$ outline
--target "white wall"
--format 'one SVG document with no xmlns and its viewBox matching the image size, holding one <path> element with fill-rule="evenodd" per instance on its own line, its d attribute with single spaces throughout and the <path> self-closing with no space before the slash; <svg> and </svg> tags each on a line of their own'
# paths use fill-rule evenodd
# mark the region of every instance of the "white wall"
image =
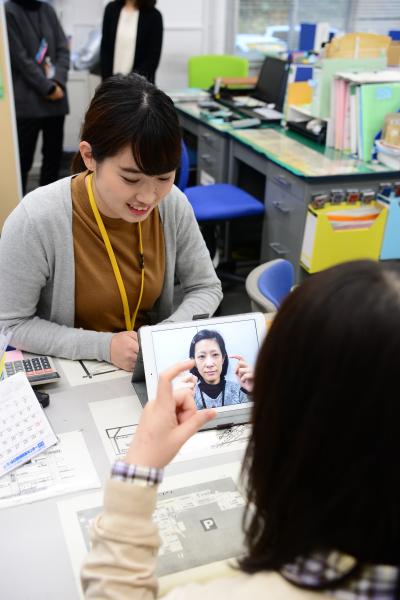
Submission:
<svg viewBox="0 0 400 600">
<path fill-rule="evenodd" d="M 157 7 L 163 15 L 164 25 L 164 39 L 161 62 L 157 75 L 157 84 L 164 89 L 170 88 L 183 87 L 187 85 L 186 65 L 188 57 L 195 54 L 212 53 L 224 53 L 226 49 L 226 26 L 229 21 L 230 0 L 158 0 Z M 53 0 L 53 4 L 67 35 L 71 36 L 71 46 L 73 51 L 79 49 L 84 43 L 90 30 L 100 26 L 106 0 Z"/>
<path fill-rule="evenodd" d="M 187 87 L 187 60 L 192 55 L 208 53 L 222 53 L 226 52 L 233 1 L 225 0 L 158 0 L 157 7 L 163 15 L 164 27 L 164 38 L 161 61 L 156 77 L 158 86 L 164 90 Z M 71 37 L 71 50 L 76 51 L 84 44 L 90 31 L 101 26 L 104 7 L 108 0 L 51 0 L 67 35 Z M 96 83 L 95 78 L 83 72 L 75 72 L 70 75 L 68 86 L 71 111 L 66 121 L 64 147 L 70 149 L 76 147 L 79 137 L 80 124 Z M 35 166 L 40 162 L 40 150 L 38 147 L 35 159 Z"/>
</svg>

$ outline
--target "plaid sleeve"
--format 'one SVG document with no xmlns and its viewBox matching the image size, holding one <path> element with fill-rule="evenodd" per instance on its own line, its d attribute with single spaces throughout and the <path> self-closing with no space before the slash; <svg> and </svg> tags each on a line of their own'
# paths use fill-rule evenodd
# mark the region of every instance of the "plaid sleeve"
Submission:
<svg viewBox="0 0 400 600">
<path fill-rule="evenodd" d="M 113 465 L 111 471 L 111 479 L 114 479 L 145 487 L 160 484 L 163 478 L 163 469 L 159 469 L 155 468 L 129 464 L 122 461 L 116 461 Z"/>
</svg>

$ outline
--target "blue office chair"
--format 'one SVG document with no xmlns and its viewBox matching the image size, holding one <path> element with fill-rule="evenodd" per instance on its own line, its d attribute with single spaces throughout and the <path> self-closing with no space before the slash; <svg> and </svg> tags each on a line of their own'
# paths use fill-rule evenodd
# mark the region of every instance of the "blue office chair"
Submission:
<svg viewBox="0 0 400 600">
<path fill-rule="evenodd" d="M 186 187 L 189 175 L 189 159 L 186 145 L 182 141 L 182 153 L 180 171 L 178 175 L 177 186 L 184 192 L 192 206 L 197 220 L 201 224 L 224 224 L 225 228 L 224 237 L 224 250 L 223 261 L 228 262 L 231 258 L 229 225 L 231 220 L 255 216 L 260 216 L 264 214 L 264 204 L 245 191 L 231 184 L 223 183 Z M 234 280 L 244 282 L 244 278 L 229 274 L 220 267 L 220 274 Z"/>
<path fill-rule="evenodd" d="M 246 290 L 251 302 L 252 309 L 256 311 L 267 312 L 276 312 L 285 298 L 291 290 L 294 284 L 294 270 L 293 266 L 288 260 L 282 259 L 276 259 L 262 264 L 251 271 L 246 278 Z"/>
</svg>

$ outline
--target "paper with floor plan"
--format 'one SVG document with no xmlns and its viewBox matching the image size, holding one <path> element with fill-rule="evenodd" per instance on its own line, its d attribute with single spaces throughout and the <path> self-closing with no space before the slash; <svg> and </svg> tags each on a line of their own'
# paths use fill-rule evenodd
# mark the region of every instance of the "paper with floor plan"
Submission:
<svg viewBox="0 0 400 600">
<path fill-rule="evenodd" d="M 105 449 L 107 455 L 111 463 L 120 458 L 126 453 L 132 438 L 136 430 L 142 409 L 137 396 L 124 397 L 90 403 L 89 407 Z M 178 462 L 236 450 L 244 450 L 247 444 L 250 433 L 250 425 L 245 424 L 225 429 L 200 432 L 188 440 L 176 457 L 173 462 Z"/>
<path fill-rule="evenodd" d="M 108 362 L 92 360 L 79 360 L 75 361 L 64 359 L 56 359 L 61 368 L 70 386 L 74 387 L 75 386 L 111 380 L 129 376 L 129 373 L 116 367 Z"/>
<path fill-rule="evenodd" d="M 237 484 L 241 464 L 235 462 L 165 478 L 160 486 L 154 519 L 158 526 L 162 543 L 156 569 L 163 593 L 177 583 L 177 576 L 180 583 L 203 578 L 210 573 L 210 562 L 214 568 L 213 571 L 220 575 L 227 570 L 226 561 L 241 554 L 243 550 L 243 537 L 241 524 L 245 500 Z M 78 589 L 80 589 L 79 574 L 82 562 L 90 547 L 90 526 L 102 509 L 102 493 L 83 495 L 58 502 L 59 514 Z"/>
<path fill-rule="evenodd" d="M 95 488 L 99 488 L 101 484 L 81 432 L 75 431 L 59 435 L 59 443 L 36 457 L 32 458 L 31 462 L 24 465 L 7 475 L 0 478 L 0 508 L 21 505 L 67 493 L 80 491 Z"/>
</svg>

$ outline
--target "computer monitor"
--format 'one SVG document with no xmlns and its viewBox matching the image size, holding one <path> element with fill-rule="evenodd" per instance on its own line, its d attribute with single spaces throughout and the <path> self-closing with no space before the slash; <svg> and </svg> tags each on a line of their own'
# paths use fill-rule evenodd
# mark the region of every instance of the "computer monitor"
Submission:
<svg viewBox="0 0 400 600">
<path fill-rule="evenodd" d="M 262 66 L 255 89 L 254 96 L 267 103 L 273 103 L 276 109 L 282 112 L 286 88 L 289 70 L 289 62 L 278 58 L 268 56 L 265 59 Z"/>
</svg>

